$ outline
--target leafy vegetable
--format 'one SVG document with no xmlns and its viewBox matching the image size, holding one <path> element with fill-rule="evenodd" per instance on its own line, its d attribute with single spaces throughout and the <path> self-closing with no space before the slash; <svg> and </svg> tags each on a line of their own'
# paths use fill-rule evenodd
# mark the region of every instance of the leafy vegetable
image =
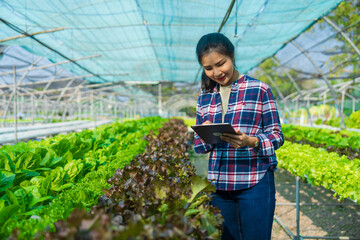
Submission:
<svg viewBox="0 0 360 240">
<path fill-rule="evenodd" d="M 286 169 L 295 175 L 303 178 L 313 185 L 325 186 L 325 188 L 334 190 L 340 199 L 349 198 L 357 201 L 360 200 L 360 185 L 358 184 L 360 180 L 360 160 L 355 158 L 350 162 L 345 155 L 340 157 L 337 153 L 328 153 L 324 148 L 315 148 L 308 145 L 304 145 L 286 142 L 281 148 L 276 151 L 279 161 L 279 166 Z"/>
<path fill-rule="evenodd" d="M 216 188 L 207 180 L 195 175 L 195 168 L 188 162 L 187 130 L 183 123 L 171 119 L 159 132 L 158 136 L 151 134 L 146 137 L 149 143 L 144 153 L 136 156 L 132 163 L 121 169 L 117 169 L 115 174 L 108 181 L 112 186 L 108 189 L 104 189 L 105 194 L 99 198 L 99 204 L 92 208 L 90 214 L 80 210 L 75 210 L 66 221 L 59 221 L 55 223 L 56 233 L 45 233 L 47 239 L 59 238 L 60 235 L 69 239 L 76 238 L 92 238 L 103 239 L 102 236 L 109 236 L 120 239 L 217 239 L 220 235 L 222 218 L 218 210 L 209 204 L 210 198 L 208 194 Z M 15 231 L 13 236 L 17 237 Z"/>
<path fill-rule="evenodd" d="M 46 163 L 46 167 L 42 166 L 35 169 L 40 173 L 39 178 L 30 177 L 26 177 L 26 173 L 20 172 L 17 185 L 12 185 L 13 191 L 21 184 L 25 186 L 33 185 L 37 187 L 41 197 L 38 202 L 32 208 L 27 204 L 23 210 L 10 220 L 6 226 L 0 233 L 0 239 L 8 236 L 12 229 L 17 228 L 21 229 L 21 238 L 32 239 L 35 233 L 58 220 L 66 218 L 75 207 L 90 207 L 96 204 L 98 198 L 102 193 L 101 189 L 110 185 L 106 181 L 113 173 L 118 168 L 123 166 L 144 150 L 146 142 L 142 137 L 152 129 L 156 129 L 160 127 L 165 120 L 157 117 L 152 117 L 139 120 L 122 123 L 117 123 L 107 126 L 101 126 L 93 131 L 87 130 L 65 136 L 57 136 L 37 142 L 29 142 L 28 145 L 31 145 L 32 149 L 42 148 L 48 151 L 38 151 L 44 159 L 48 156 Z M 110 153 L 105 145 L 98 147 L 94 152 L 92 144 L 90 150 L 83 154 L 83 159 L 75 159 L 71 148 L 62 156 L 58 156 L 52 148 L 48 147 L 66 137 L 70 138 L 75 135 L 83 141 L 93 144 L 96 138 L 110 136 L 103 142 L 114 144 Z M 74 161 L 83 166 L 74 168 L 73 163 L 69 164 L 67 170 L 64 170 L 66 165 Z M 37 215 L 40 219 L 28 218 L 32 215 Z M 109 134 L 99 134 L 103 131 L 109 132 Z M 20 153 L 14 152 L 14 159 Z M 22 194 L 23 198 L 31 196 Z M 5 197 L 5 205 L 9 204 Z M 5 149 L 10 151 L 10 147 Z M 48 201 L 52 201 L 50 206 Z"/>
</svg>

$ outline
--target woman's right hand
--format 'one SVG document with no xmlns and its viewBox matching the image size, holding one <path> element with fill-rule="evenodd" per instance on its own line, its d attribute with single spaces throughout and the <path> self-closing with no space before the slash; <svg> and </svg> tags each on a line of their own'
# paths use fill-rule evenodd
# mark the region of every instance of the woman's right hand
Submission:
<svg viewBox="0 0 360 240">
<path fill-rule="evenodd" d="M 212 122 L 208 120 L 206 121 L 201 125 L 213 124 L 212 123 Z"/>
</svg>

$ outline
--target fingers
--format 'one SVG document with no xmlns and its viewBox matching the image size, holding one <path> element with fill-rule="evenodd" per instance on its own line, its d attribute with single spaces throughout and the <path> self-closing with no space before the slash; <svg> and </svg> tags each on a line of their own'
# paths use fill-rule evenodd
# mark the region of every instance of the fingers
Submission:
<svg viewBox="0 0 360 240">
<path fill-rule="evenodd" d="M 235 140 L 239 140 L 241 136 L 233 134 L 222 134 L 220 137 L 221 139 L 226 141 Z"/>
<path fill-rule="evenodd" d="M 201 125 L 213 124 L 212 123 L 212 122 L 208 120 L 206 121 Z"/>
<path fill-rule="evenodd" d="M 235 141 L 232 141 L 228 143 L 233 147 L 237 149 L 241 147 L 242 147 L 240 143 L 239 145 L 239 143 Z"/>
<path fill-rule="evenodd" d="M 236 133 L 238 134 L 223 133 L 222 136 L 223 137 L 226 139 L 242 140 L 240 141 L 242 141 L 244 137 L 245 135 L 246 137 L 246 135 L 238 130 L 236 130 Z"/>
<path fill-rule="evenodd" d="M 248 146 L 248 137 L 247 135 L 243 133 L 238 130 L 236 130 L 237 134 L 232 134 L 226 133 L 222 134 L 220 138 L 225 141 L 229 143 L 229 144 L 235 148 L 239 148 L 241 147 Z"/>
<path fill-rule="evenodd" d="M 222 136 L 219 137 L 224 141 L 228 142 L 229 144 L 235 148 L 238 148 L 239 146 L 239 142 L 240 142 L 238 138 L 235 138 L 222 135 Z M 230 134 L 234 136 L 238 136 L 239 135 Z"/>
</svg>

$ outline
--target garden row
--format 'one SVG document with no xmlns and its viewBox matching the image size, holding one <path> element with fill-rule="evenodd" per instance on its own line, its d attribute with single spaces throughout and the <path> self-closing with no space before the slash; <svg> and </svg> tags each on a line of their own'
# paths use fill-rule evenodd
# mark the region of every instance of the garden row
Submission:
<svg viewBox="0 0 360 240">
<path fill-rule="evenodd" d="M 345 155 L 350 159 L 360 158 L 360 133 L 344 130 L 338 131 L 334 131 L 327 129 L 298 126 L 286 124 L 282 124 L 282 128 L 286 141 L 303 144 L 307 144 L 317 148 L 325 148 L 329 152 L 337 152 L 340 156 Z"/>
<path fill-rule="evenodd" d="M 313 185 L 323 186 L 328 189 L 335 191 L 334 195 L 338 195 L 340 199 L 349 198 L 356 201 L 360 201 L 360 186 L 358 183 L 360 179 L 360 160 L 356 158 L 351 161 L 344 155 L 340 157 L 337 153 L 332 152 L 330 153 L 322 148 L 315 148 L 305 144 L 304 145 L 295 143 L 286 142 L 281 148 L 276 151 L 279 163 L 279 167 L 286 169 L 294 175 L 303 178 Z"/>
<path fill-rule="evenodd" d="M 217 239 L 220 233 L 222 218 L 218 210 L 209 204 L 210 199 L 209 194 L 216 189 L 207 180 L 195 175 L 195 169 L 189 162 L 187 150 L 189 150 L 187 128 L 181 120 L 172 119 L 161 128 L 158 135 L 151 133 L 146 137 L 148 143 L 145 152 L 136 156 L 130 164 L 121 169 L 117 169 L 115 173 L 107 182 L 113 186 L 103 190 L 105 195 L 101 196 L 97 205 L 93 207 L 90 212 L 78 209 L 74 210 L 66 221 L 55 222 L 56 232 L 39 232 L 36 238 L 41 239 L 45 234 L 45 239 L 182 239 Z M 13 233 L 12 239 L 18 239 L 21 229 Z"/>
<path fill-rule="evenodd" d="M 116 123 L 98 128 L 92 131 L 88 130 L 67 135 L 61 135 L 38 142 L 19 143 L 12 146 L 3 146 L 0 150 L 0 169 L 1 173 L 0 192 L 0 220 L 1 224 L 0 239 L 4 238 L 10 234 L 12 229 L 19 228 L 21 232 L 21 237 L 32 239 L 33 234 L 47 226 L 52 226 L 57 220 L 66 218 L 75 207 L 89 208 L 97 203 L 97 199 L 102 195 L 102 189 L 110 186 L 107 181 L 113 174 L 115 170 L 124 166 L 128 163 L 138 154 L 144 151 L 146 140 L 142 138 L 151 130 L 160 128 L 165 120 L 158 118 L 147 118 L 137 121 L 131 121 L 120 124 Z"/>
<path fill-rule="evenodd" d="M 322 129 L 307 127 L 297 126 L 282 124 L 283 131 L 286 141 L 284 145 L 276 151 L 279 161 L 279 167 L 285 168 L 295 176 L 299 176 L 306 180 L 313 185 L 318 185 L 333 190 L 340 199 L 349 198 L 356 201 L 360 201 L 360 187 L 358 183 L 360 180 L 360 162 L 359 158 L 360 138 L 360 133 L 343 130 L 335 132 L 327 129 Z"/>
</svg>

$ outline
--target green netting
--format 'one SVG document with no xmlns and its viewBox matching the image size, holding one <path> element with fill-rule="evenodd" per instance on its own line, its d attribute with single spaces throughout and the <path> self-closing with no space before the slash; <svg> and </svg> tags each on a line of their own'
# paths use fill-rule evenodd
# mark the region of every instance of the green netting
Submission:
<svg viewBox="0 0 360 240">
<path fill-rule="evenodd" d="M 95 77 L 87 78 L 88 81 L 138 81 L 142 82 L 153 81 L 194 82 L 199 67 L 195 55 L 195 47 L 198 40 L 202 35 L 211 32 L 216 32 L 230 4 L 231 0 L 121 0 L 76 1 L 70 0 L 14 0 L 8 1 L 0 0 L 0 14 L 1 18 L 23 30 L 30 33 L 62 27 L 67 27 L 62 31 L 36 35 L 35 37 L 69 58 L 74 59 L 100 54 L 100 57 L 79 61 L 79 64 L 94 73 L 100 75 L 102 79 Z M 236 46 L 236 64 L 241 72 L 245 73 L 257 65 L 263 60 L 277 52 L 285 43 L 299 34 L 320 17 L 336 6 L 341 0 L 237 0 L 226 24 L 222 29 L 222 33 L 228 36 Z M 55 62 L 64 61 L 61 57 L 28 37 L 4 42 L 8 45 L 21 45 L 36 55 L 43 55 Z M 1 24 L 0 39 L 5 39 L 19 34 L 4 24 Z M 74 64 L 63 65 L 77 75 L 84 75 L 88 73 Z"/>
</svg>

